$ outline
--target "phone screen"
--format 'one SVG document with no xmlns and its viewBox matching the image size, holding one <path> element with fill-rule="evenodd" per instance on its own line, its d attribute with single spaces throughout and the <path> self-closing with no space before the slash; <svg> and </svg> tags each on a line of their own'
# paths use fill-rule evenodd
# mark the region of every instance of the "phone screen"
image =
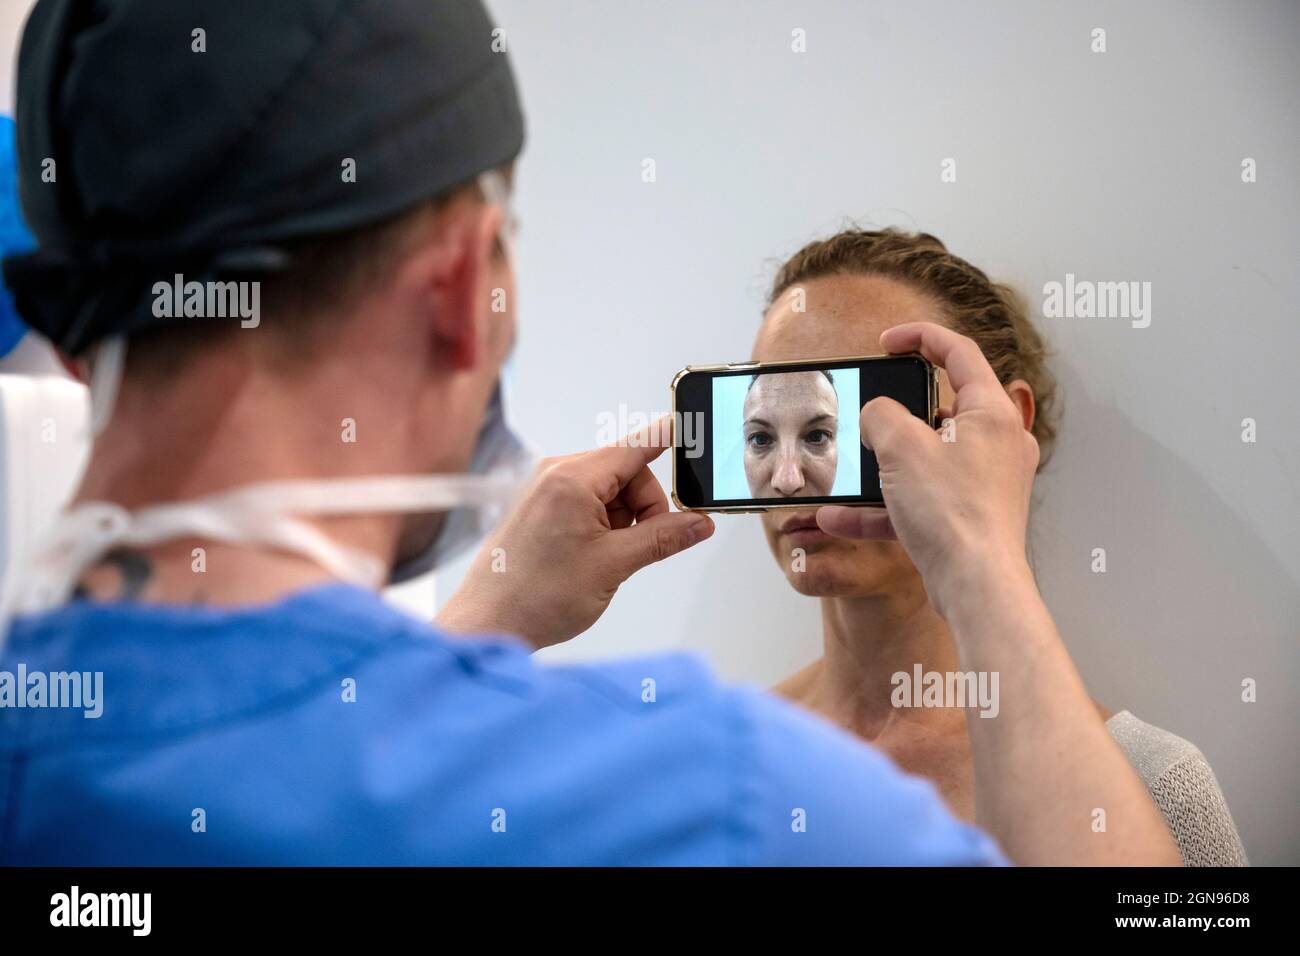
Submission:
<svg viewBox="0 0 1300 956">
<path fill-rule="evenodd" d="M 706 369 L 688 369 L 678 377 L 674 389 L 674 409 L 678 416 L 679 439 L 674 450 L 674 492 L 681 507 L 711 510 L 753 510 L 823 503 L 883 503 L 875 455 L 861 446 L 859 417 L 862 406 L 879 395 L 892 396 L 920 418 L 931 421 L 936 397 L 934 367 L 918 354 L 815 362 L 760 365 L 753 363 Z"/>
</svg>

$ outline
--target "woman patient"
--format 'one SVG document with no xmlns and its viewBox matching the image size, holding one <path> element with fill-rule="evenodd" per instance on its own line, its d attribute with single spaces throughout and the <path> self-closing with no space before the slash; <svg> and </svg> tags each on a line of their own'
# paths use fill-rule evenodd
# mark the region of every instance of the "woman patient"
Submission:
<svg viewBox="0 0 1300 956">
<path fill-rule="evenodd" d="M 930 605 L 919 574 L 898 542 L 832 538 L 817 529 L 813 509 L 767 511 L 762 520 L 772 552 L 795 591 L 820 599 L 824 656 L 780 683 L 774 691 L 875 744 L 904 769 L 930 779 L 956 814 L 972 821 L 975 817 L 972 761 L 964 708 L 895 706 L 896 674 L 949 674 L 962 670 L 945 622 Z M 779 271 L 754 351 L 755 361 L 781 361 L 879 353 L 878 337 L 887 327 L 913 321 L 937 321 L 971 338 L 979 345 L 1041 447 L 1041 462 L 1048 460 L 1054 436 L 1054 381 L 1046 366 L 1044 344 L 1015 293 L 951 253 L 936 237 L 890 231 L 847 231 L 799 250 Z M 1246 856 L 1213 772 L 1197 748 L 1177 736 L 1142 722 L 1125 709 L 1113 714 L 1098 704 L 1099 716 L 1145 782 L 1167 822 L 1188 865 L 1247 865 Z M 775 478 L 766 480 L 764 496 L 799 494 L 780 489 Z M 941 402 L 947 416 L 954 394 L 942 377 Z"/>
</svg>

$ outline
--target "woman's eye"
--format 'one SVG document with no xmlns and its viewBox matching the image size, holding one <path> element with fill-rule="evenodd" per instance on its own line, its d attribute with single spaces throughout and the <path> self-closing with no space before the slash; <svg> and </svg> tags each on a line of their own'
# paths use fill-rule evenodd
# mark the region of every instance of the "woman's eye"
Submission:
<svg viewBox="0 0 1300 956">
<path fill-rule="evenodd" d="M 815 429 L 806 436 L 805 440 L 811 444 L 818 445 L 831 441 L 833 438 L 829 431 L 822 429 Z"/>
<path fill-rule="evenodd" d="M 755 432 L 750 435 L 747 440 L 751 446 L 758 447 L 767 447 L 771 442 L 770 435 L 764 432 Z"/>
</svg>

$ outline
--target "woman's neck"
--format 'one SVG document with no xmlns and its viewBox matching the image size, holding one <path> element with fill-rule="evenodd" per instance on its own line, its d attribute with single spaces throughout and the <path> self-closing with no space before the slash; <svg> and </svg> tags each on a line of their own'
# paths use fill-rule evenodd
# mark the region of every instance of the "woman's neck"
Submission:
<svg viewBox="0 0 1300 956">
<path fill-rule="evenodd" d="M 959 669 L 958 656 L 947 626 L 930 605 L 919 580 L 914 585 L 867 597 L 822 599 L 824 656 L 813 668 L 802 697 L 805 705 L 871 741 L 905 724 L 913 730 L 964 719 L 961 710 L 896 708 L 893 704 L 894 674 L 905 673 L 910 681 L 917 664 L 923 672 L 951 672 Z"/>
</svg>

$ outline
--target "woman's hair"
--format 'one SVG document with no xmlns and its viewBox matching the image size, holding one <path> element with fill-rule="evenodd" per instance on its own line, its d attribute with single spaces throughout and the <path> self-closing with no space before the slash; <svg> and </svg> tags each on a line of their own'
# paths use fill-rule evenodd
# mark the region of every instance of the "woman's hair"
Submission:
<svg viewBox="0 0 1300 956">
<path fill-rule="evenodd" d="M 1032 390 L 1036 412 L 1032 432 L 1040 447 L 1040 471 L 1050 456 L 1056 433 L 1057 407 L 1057 381 L 1047 365 L 1047 350 L 1041 334 L 1030 322 L 1024 300 L 1012 287 L 992 281 L 983 271 L 948 251 L 941 240 L 931 235 L 888 228 L 874 231 L 851 229 L 806 245 L 782 265 L 774 280 L 770 302 L 774 302 L 786 290 L 808 280 L 831 275 L 878 275 L 900 281 L 941 304 L 948 327 L 976 341 L 1000 381 L 1005 385 L 1022 378 Z"/>
</svg>

